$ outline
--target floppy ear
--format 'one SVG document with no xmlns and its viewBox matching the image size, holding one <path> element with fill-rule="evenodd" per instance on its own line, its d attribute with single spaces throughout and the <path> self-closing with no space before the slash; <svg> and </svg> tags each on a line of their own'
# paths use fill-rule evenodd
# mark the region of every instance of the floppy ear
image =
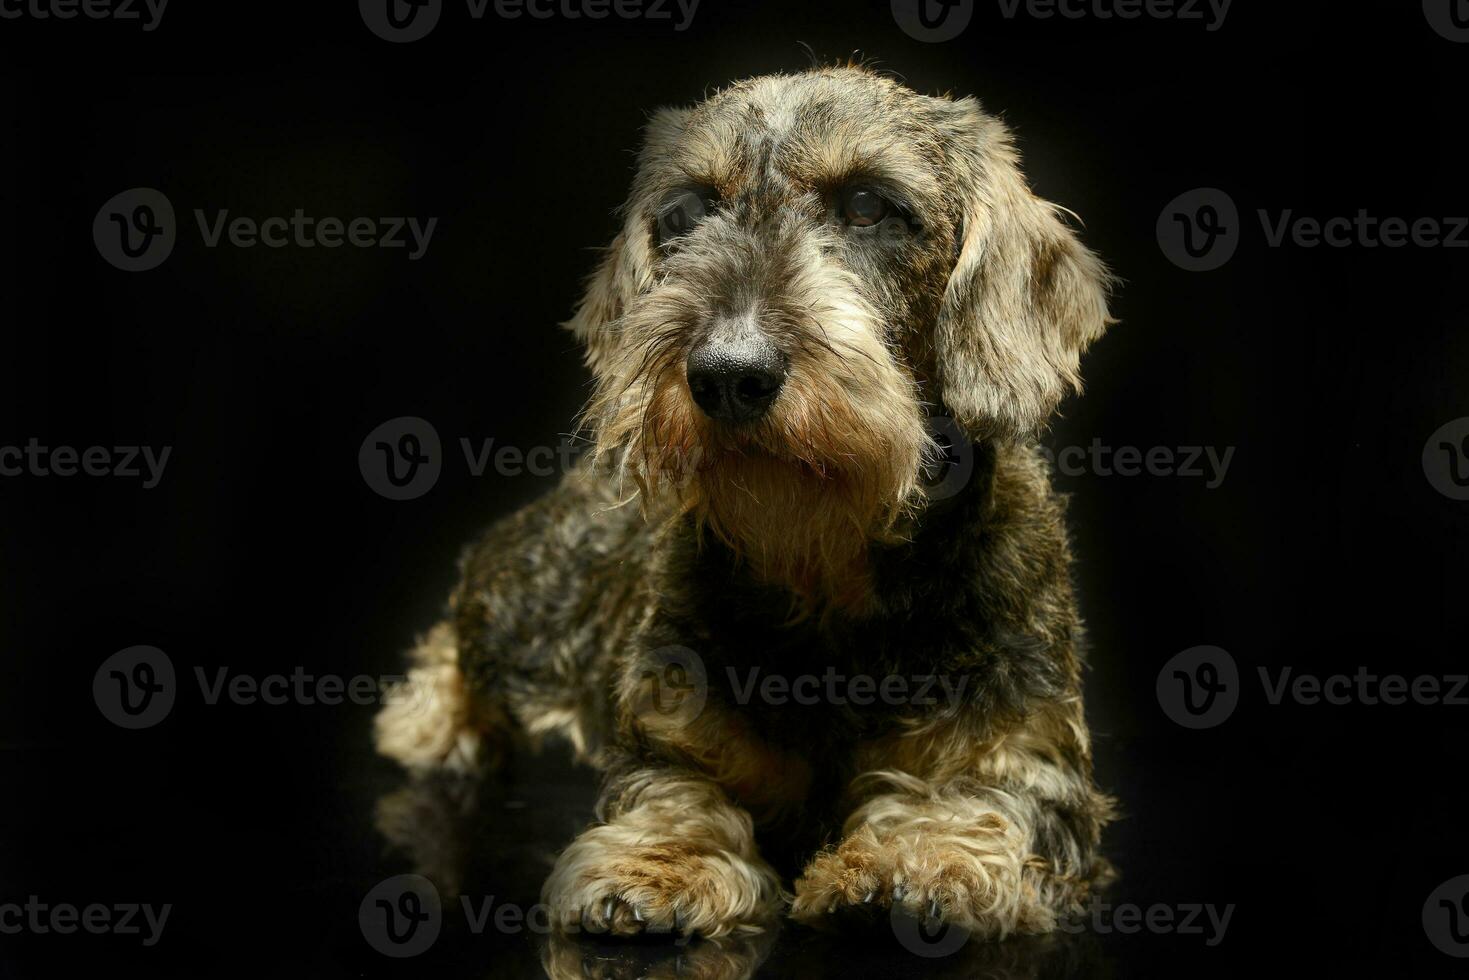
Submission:
<svg viewBox="0 0 1469 980">
<path fill-rule="evenodd" d="M 583 296 L 572 318 L 561 325 L 574 332 L 583 345 L 586 363 L 596 373 L 606 363 L 619 342 L 616 323 L 631 302 L 651 282 L 655 246 L 652 229 L 638 204 L 647 190 L 649 169 L 670 154 L 689 115 L 688 109 L 663 108 L 653 114 L 644 130 L 644 140 L 638 156 L 638 170 L 629 199 L 620 210 L 624 220 L 623 228 L 605 251 L 597 268 L 587 281 Z"/>
<path fill-rule="evenodd" d="M 1110 325 L 1107 304 L 1112 279 L 1100 261 L 1057 216 L 1058 207 L 1033 196 L 1023 177 L 1011 135 L 1003 123 L 983 112 L 973 98 L 951 103 L 951 151 L 960 202 L 962 245 L 937 318 L 934 342 L 941 398 L 970 437 L 1025 438 L 1041 427 L 1068 393 L 1081 390 L 1080 354 Z"/>
</svg>

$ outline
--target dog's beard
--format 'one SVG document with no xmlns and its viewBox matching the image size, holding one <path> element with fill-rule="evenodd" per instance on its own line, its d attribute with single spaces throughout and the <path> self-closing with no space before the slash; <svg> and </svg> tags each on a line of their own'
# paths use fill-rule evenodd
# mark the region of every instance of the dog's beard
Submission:
<svg viewBox="0 0 1469 980">
<path fill-rule="evenodd" d="M 913 384 L 869 331 L 833 329 L 820 345 L 793 358 L 790 374 L 768 416 L 737 427 L 711 421 L 693 403 L 682 370 L 684 348 L 669 335 L 646 346 L 628 376 L 605 380 L 589 409 L 588 420 L 596 428 L 598 455 L 611 459 L 622 477 L 638 486 L 645 508 L 692 515 L 701 531 L 711 532 L 765 581 L 787 587 L 807 610 L 821 604 L 860 609 L 870 596 L 866 557 L 872 543 L 899 540 L 904 522 L 922 501 L 921 468 L 935 452 Z"/>
</svg>

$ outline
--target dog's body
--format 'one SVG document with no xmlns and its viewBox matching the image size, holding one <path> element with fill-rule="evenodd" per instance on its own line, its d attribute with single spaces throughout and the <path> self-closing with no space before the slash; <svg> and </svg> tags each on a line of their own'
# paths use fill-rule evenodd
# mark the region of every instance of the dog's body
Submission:
<svg viewBox="0 0 1469 980">
<path fill-rule="evenodd" d="M 599 821 L 564 851 L 545 888 L 557 924 L 620 933 L 675 930 L 712 936 L 761 924 L 785 898 L 781 870 L 795 877 L 792 915 L 817 924 L 839 911 L 897 906 L 990 936 L 1047 931 L 1109 872 L 1096 849 L 1111 803 L 1093 788 L 1063 507 L 1029 438 L 1076 380 L 1080 351 L 1106 327 L 1106 272 L 1021 180 L 1006 132 L 971 101 L 926 98 L 858 68 L 742 82 L 689 111 L 665 111 L 651 122 L 625 225 L 572 323 L 599 383 L 587 416 L 599 450 L 551 495 L 498 525 L 470 552 L 450 618 L 421 643 L 411 677 L 436 693 L 426 717 L 389 707 L 379 718 L 379 748 L 411 767 L 489 763 L 521 733 L 559 732 L 606 771 Z M 956 494 L 934 493 L 934 416 L 949 416 L 972 448 L 973 466 Z"/>
</svg>

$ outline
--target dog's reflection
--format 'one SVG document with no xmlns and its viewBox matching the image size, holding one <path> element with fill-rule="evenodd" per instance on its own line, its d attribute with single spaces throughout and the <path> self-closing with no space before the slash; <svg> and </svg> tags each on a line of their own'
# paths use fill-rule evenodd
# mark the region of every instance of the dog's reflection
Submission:
<svg viewBox="0 0 1469 980">
<path fill-rule="evenodd" d="M 716 941 L 659 936 L 615 940 L 590 934 L 568 935 L 533 926 L 536 922 L 549 924 L 549 917 L 528 915 L 525 920 L 536 939 L 541 967 L 548 977 L 599 980 L 678 978 L 685 980 L 742 980 L 756 976 L 820 976 L 851 971 L 863 976 L 898 976 L 919 972 L 928 980 L 955 978 L 990 980 L 1031 980 L 1042 977 L 1109 977 L 1113 973 L 1092 934 L 1013 938 L 999 943 L 928 935 L 920 925 L 878 912 L 830 933 L 776 925 L 756 934 L 729 936 Z M 432 880 L 446 899 L 464 894 L 478 882 L 510 879 L 538 883 L 550 866 L 552 853 L 486 853 L 500 848 L 489 828 L 511 808 L 519 809 L 525 820 L 541 823 L 533 812 L 507 800 L 506 783 L 501 778 L 440 773 L 414 777 L 377 799 L 374 824 L 393 852 L 406 858 L 415 872 Z M 843 964 L 860 964 L 858 971 Z"/>
<path fill-rule="evenodd" d="M 475 777 L 451 772 L 412 777 L 401 787 L 378 798 L 374 815 L 374 826 L 387 842 L 389 849 L 405 856 L 413 866 L 413 871 L 430 879 L 444 894 L 457 895 L 463 892 L 464 876 L 473 858 L 474 828 L 481 822 L 483 781 Z"/>
<path fill-rule="evenodd" d="M 717 942 L 698 940 L 681 944 L 676 941 L 597 942 L 594 937 L 572 937 L 557 933 L 547 936 L 542 953 L 542 964 L 547 976 L 553 980 L 662 980 L 667 977 L 682 980 L 747 980 L 765 962 L 776 939 L 777 930 L 769 929 L 751 936 L 723 938 Z"/>
<path fill-rule="evenodd" d="M 902 930 L 891 928 L 887 915 L 874 918 L 867 932 L 849 928 L 837 933 L 790 935 L 777 953 L 770 976 L 817 976 L 851 974 L 862 977 L 921 977 L 927 980 L 1036 980 L 1043 978 L 1085 978 L 1089 980 L 1109 980 L 1116 974 L 1093 934 L 1056 933 L 1044 936 L 1014 936 L 1002 941 L 967 940 L 925 949 L 911 945 Z"/>
</svg>

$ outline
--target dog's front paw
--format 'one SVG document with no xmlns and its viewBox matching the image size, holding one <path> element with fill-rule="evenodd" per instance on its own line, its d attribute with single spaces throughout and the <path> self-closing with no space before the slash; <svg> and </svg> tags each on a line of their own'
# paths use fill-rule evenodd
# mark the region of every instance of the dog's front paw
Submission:
<svg viewBox="0 0 1469 980">
<path fill-rule="evenodd" d="M 600 826 L 587 831 L 561 855 L 543 893 L 554 924 L 568 932 L 580 930 L 626 936 L 642 933 L 675 933 L 715 938 L 732 932 L 755 932 L 774 919 L 779 901 L 779 881 L 768 866 L 725 850 L 699 848 L 680 841 L 638 842 L 625 839 L 628 835 L 616 826 Z"/>
<path fill-rule="evenodd" d="M 919 920 L 952 924 L 983 938 L 1000 938 L 1013 932 L 1046 932 L 1054 926 L 1025 882 L 1018 853 L 1002 826 L 997 822 L 934 833 L 918 830 L 896 835 L 881 835 L 866 825 L 811 860 L 796 885 L 791 916 L 809 925 L 821 927 L 846 913 L 865 913 L 896 908 Z"/>
</svg>

